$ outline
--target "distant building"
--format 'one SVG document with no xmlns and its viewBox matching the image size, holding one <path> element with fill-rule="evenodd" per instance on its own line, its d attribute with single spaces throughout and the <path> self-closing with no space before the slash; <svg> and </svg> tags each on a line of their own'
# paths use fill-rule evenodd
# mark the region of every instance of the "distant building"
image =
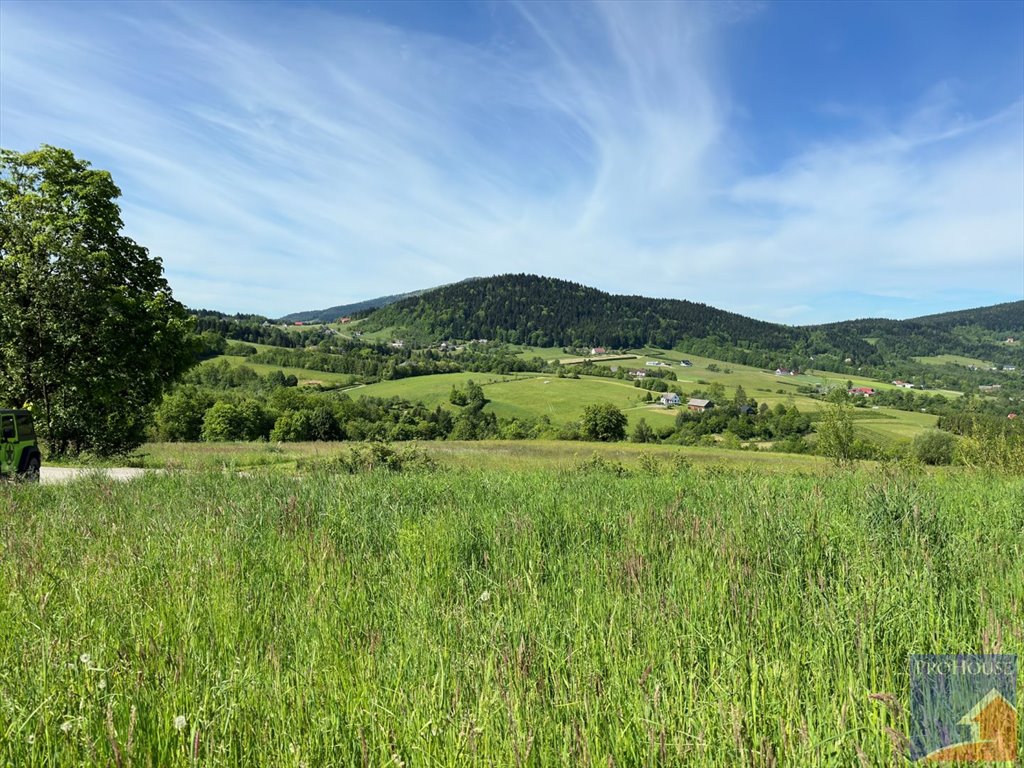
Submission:
<svg viewBox="0 0 1024 768">
<path fill-rule="evenodd" d="M 1000 384 L 993 384 L 991 385 L 983 385 L 979 386 L 979 390 L 984 393 L 990 393 L 998 391 L 1002 388 Z"/>
<path fill-rule="evenodd" d="M 642 370 L 632 370 L 628 372 L 630 376 L 637 379 L 642 379 L 647 377 L 647 373 Z"/>
<path fill-rule="evenodd" d="M 404 348 L 404 341 L 400 340 L 395 340 L 390 343 L 390 347 L 398 349 Z"/>
<path fill-rule="evenodd" d="M 590 355 L 602 355 L 606 354 L 606 349 L 603 347 L 595 347 L 591 349 Z"/>
<path fill-rule="evenodd" d="M 867 397 L 873 396 L 876 392 L 873 388 L 867 387 L 855 387 L 848 390 L 848 395 L 857 395 Z"/>
<path fill-rule="evenodd" d="M 1016 370 L 1015 366 L 1011 365 L 1004 365 L 1002 369 L 1004 371 L 1006 371 L 1011 372 Z"/>
<path fill-rule="evenodd" d="M 794 376 L 798 375 L 796 371 L 783 368 L 776 368 L 775 375 L 778 376 Z"/>
<path fill-rule="evenodd" d="M 692 367 L 693 363 L 689 360 L 684 360 L 679 364 L 683 367 Z"/>
<path fill-rule="evenodd" d="M 679 393 L 668 392 L 661 395 L 660 400 L 662 404 L 668 407 L 681 404 L 681 399 Z"/>
<path fill-rule="evenodd" d="M 302 321 L 295 321 L 294 324 L 296 326 L 304 326 L 306 322 Z"/>
<path fill-rule="evenodd" d="M 340 324 L 346 324 L 352 321 L 350 317 L 341 317 L 337 322 Z"/>
<path fill-rule="evenodd" d="M 1017 414 L 1014 412 L 1012 412 L 1008 414 L 1007 418 L 1012 420 L 1017 418 Z"/>
<path fill-rule="evenodd" d="M 714 405 L 713 401 L 704 399 L 694 398 L 689 399 L 687 404 L 688 410 L 696 412 L 703 412 L 712 409 Z"/>
<path fill-rule="evenodd" d="M 756 407 L 746 404 L 742 404 L 738 409 L 739 414 L 751 416 L 756 415 L 757 411 Z"/>
<path fill-rule="evenodd" d="M 914 389 L 914 384 L 900 380 L 893 380 L 892 383 L 895 386 L 907 389 Z"/>
</svg>

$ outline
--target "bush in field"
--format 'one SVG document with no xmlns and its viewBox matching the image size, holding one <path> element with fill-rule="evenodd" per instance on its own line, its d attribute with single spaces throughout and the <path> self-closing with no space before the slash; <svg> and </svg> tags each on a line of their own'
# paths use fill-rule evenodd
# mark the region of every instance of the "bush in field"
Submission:
<svg viewBox="0 0 1024 768">
<path fill-rule="evenodd" d="M 844 464 L 857 458 L 854 442 L 854 429 L 851 409 L 848 404 L 835 400 L 825 410 L 821 419 L 816 426 L 818 437 L 817 447 L 820 454 L 829 457 L 835 464 Z"/>
<path fill-rule="evenodd" d="M 380 470 L 394 472 L 431 470 L 436 468 L 436 462 L 422 449 L 416 446 L 406 446 L 400 449 L 393 448 L 390 444 L 376 442 L 356 445 L 349 452 L 335 459 L 335 467 L 351 474 Z"/>
<path fill-rule="evenodd" d="M 197 441 L 201 438 L 205 412 L 214 404 L 214 399 L 208 392 L 193 386 L 186 385 L 165 396 L 155 414 L 156 435 L 159 439 L 172 442 L 183 441 Z"/>
<path fill-rule="evenodd" d="M 611 403 L 601 403 L 586 406 L 581 422 L 582 431 L 585 438 L 590 440 L 610 442 L 625 440 L 627 419 L 624 413 Z"/>
<path fill-rule="evenodd" d="M 920 462 L 930 465 L 946 465 L 951 463 L 956 445 L 956 437 L 948 432 L 935 429 L 931 429 L 917 435 L 914 439 L 912 445 L 912 455 Z"/>
<path fill-rule="evenodd" d="M 653 430 L 647 423 L 645 419 L 641 418 L 635 426 L 630 438 L 633 443 L 647 443 L 656 442 L 656 437 Z"/>
<path fill-rule="evenodd" d="M 253 400 L 245 400 L 239 403 L 220 401 L 207 410 L 203 420 L 202 437 L 203 441 L 248 441 L 266 438 L 269 431 L 268 416 L 259 403 Z"/>
</svg>

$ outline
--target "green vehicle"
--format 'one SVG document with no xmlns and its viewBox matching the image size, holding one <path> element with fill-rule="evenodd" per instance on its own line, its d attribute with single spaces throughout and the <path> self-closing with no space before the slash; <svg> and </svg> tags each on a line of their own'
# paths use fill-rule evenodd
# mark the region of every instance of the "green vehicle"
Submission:
<svg viewBox="0 0 1024 768">
<path fill-rule="evenodd" d="M 0 478 L 12 479 L 17 478 L 33 481 L 39 480 L 41 461 L 41 454 L 38 447 L 31 413 L 26 410 L 0 409 Z"/>
</svg>

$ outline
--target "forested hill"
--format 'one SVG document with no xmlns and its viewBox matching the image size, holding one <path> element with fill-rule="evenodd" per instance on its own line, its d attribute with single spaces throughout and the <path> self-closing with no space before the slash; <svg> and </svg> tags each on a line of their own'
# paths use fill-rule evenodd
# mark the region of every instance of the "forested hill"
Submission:
<svg viewBox="0 0 1024 768">
<path fill-rule="evenodd" d="M 959 354 L 999 362 L 1024 362 L 1024 344 L 1019 342 L 1024 333 L 1024 300 L 977 308 L 919 317 L 901 321 L 878 318 L 853 320 L 819 326 L 817 328 L 829 334 L 854 335 L 871 340 L 882 355 L 888 358 L 946 354 Z M 1009 346 L 1005 342 L 1006 338 L 1014 338 L 1018 343 Z"/>
<path fill-rule="evenodd" d="M 853 334 L 823 334 L 815 329 L 796 328 L 760 321 L 690 301 L 609 294 L 583 285 L 557 279 L 520 274 L 478 279 L 439 288 L 373 312 L 363 324 L 368 331 L 392 326 L 436 339 L 486 339 L 538 346 L 556 346 L 628 348 L 651 346 L 669 348 L 684 340 L 695 353 L 699 349 L 718 352 L 726 348 L 737 351 L 730 359 L 750 358 L 751 362 L 763 356 L 757 353 L 787 351 L 799 354 L 832 353 L 866 359 L 874 355 L 874 347 Z"/>
<path fill-rule="evenodd" d="M 428 289 L 406 293 L 379 297 L 354 303 L 336 306 L 320 310 L 313 310 L 296 312 L 280 318 L 279 322 L 287 323 L 302 322 L 335 322 L 338 318 L 374 309 L 388 306 L 402 300 L 420 295 Z"/>
<path fill-rule="evenodd" d="M 1024 336 L 1023 302 L 906 320 L 859 320 L 816 326 L 793 327 L 765 322 L 690 301 L 609 294 L 593 288 L 558 279 L 519 274 L 476 279 L 437 288 L 373 312 L 363 324 L 366 331 L 390 327 L 434 339 L 486 339 L 538 346 L 601 346 L 618 349 L 652 346 L 670 348 L 683 342 L 694 354 L 705 353 L 734 361 L 761 364 L 821 356 L 871 365 L 896 357 L 942 354 L 967 354 L 996 360 L 1016 359 L 1024 345 L 1006 346 L 995 335 L 1020 330 Z"/>
</svg>

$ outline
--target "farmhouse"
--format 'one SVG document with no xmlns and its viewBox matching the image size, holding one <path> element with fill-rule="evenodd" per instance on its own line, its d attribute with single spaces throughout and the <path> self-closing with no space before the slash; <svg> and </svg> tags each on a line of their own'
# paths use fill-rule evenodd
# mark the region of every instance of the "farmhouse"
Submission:
<svg viewBox="0 0 1024 768">
<path fill-rule="evenodd" d="M 690 411 L 703 412 L 714 407 L 714 403 L 710 400 L 695 398 L 690 398 L 688 401 L 687 406 Z"/>
<path fill-rule="evenodd" d="M 746 404 L 739 406 L 738 411 L 740 415 L 744 415 L 751 416 L 756 415 L 757 409 L 753 406 Z"/>
<path fill-rule="evenodd" d="M 775 375 L 778 376 L 794 376 L 798 375 L 796 371 L 783 368 L 776 368 Z"/>
<path fill-rule="evenodd" d="M 1004 365 L 1002 369 L 1004 371 L 1006 371 L 1011 372 L 1016 370 L 1015 366 L 1011 365 Z"/>
<path fill-rule="evenodd" d="M 601 355 L 606 354 L 606 349 L 603 347 L 595 347 L 591 349 L 590 355 Z"/>
<path fill-rule="evenodd" d="M 351 318 L 346 316 L 347 317 L 341 317 L 337 322 L 340 324 L 346 324 L 350 322 L 351 322 Z"/>
<path fill-rule="evenodd" d="M 994 384 L 990 385 L 982 385 L 978 387 L 981 392 L 988 393 L 999 391 L 1001 388 L 1001 384 Z"/>
<path fill-rule="evenodd" d="M 848 395 L 858 395 L 868 397 L 875 395 L 875 389 L 868 387 L 855 387 L 848 390 Z"/>
<path fill-rule="evenodd" d="M 914 389 L 914 384 L 900 380 L 893 380 L 892 382 L 895 386 L 907 389 Z"/>
<path fill-rule="evenodd" d="M 398 349 L 404 348 L 404 340 L 395 340 L 390 343 L 390 347 Z"/>
<path fill-rule="evenodd" d="M 646 366 L 655 367 L 669 367 L 668 363 L 661 361 L 646 361 L 645 364 Z"/>
<path fill-rule="evenodd" d="M 669 392 L 661 395 L 660 400 L 663 405 L 667 407 L 681 404 L 681 399 L 679 394 L 673 392 Z"/>
<path fill-rule="evenodd" d="M 679 364 L 683 367 L 692 367 L 692 364 L 693 365 L 691 361 L 687 359 L 688 360 L 682 360 Z"/>
<path fill-rule="evenodd" d="M 628 372 L 630 376 L 636 379 L 642 379 L 647 377 L 647 373 L 642 370 L 632 370 Z"/>
</svg>

